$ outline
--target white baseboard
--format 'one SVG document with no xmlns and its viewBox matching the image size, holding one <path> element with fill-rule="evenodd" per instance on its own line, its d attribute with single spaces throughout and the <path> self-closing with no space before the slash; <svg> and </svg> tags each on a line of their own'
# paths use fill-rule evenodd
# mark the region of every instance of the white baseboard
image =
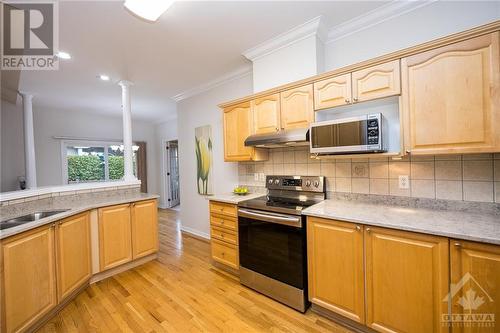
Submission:
<svg viewBox="0 0 500 333">
<path fill-rule="evenodd" d="M 198 230 L 187 227 L 181 225 L 181 231 L 184 232 L 203 238 L 207 240 L 210 240 L 210 235 L 204 232 L 202 232 Z"/>
</svg>

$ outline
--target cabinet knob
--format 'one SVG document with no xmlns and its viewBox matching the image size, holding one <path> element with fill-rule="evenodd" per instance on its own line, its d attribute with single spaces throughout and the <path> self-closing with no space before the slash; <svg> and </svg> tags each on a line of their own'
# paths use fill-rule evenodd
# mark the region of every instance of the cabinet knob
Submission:
<svg viewBox="0 0 500 333">
<path fill-rule="evenodd" d="M 358 225 L 356 225 L 356 230 L 359 231 L 361 230 L 361 227 Z"/>
<path fill-rule="evenodd" d="M 277 128 L 276 126 L 276 132 L 280 131 L 279 130 L 278 126 Z"/>
<path fill-rule="evenodd" d="M 406 150 L 406 154 L 409 154 L 412 153 L 408 150 Z"/>
<path fill-rule="evenodd" d="M 366 228 L 366 232 L 369 233 L 371 232 L 371 228 Z"/>
<path fill-rule="evenodd" d="M 350 103 L 350 100 L 346 98 L 345 101 L 346 103 Z"/>
<path fill-rule="evenodd" d="M 357 102 L 358 100 L 357 96 L 356 98 L 355 96 L 353 99 L 354 102 Z"/>
<path fill-rule="evenodd" d="M 461 247 L 461 243 L 457 242 L 456 243 L 455 241 L 454 246 L 459 247 Z"/>
<path fill-rule="evenodd" d="M 281 130 L 285 130 L 284 126 L 283 128 L 282 126 Z"/>
</svg>

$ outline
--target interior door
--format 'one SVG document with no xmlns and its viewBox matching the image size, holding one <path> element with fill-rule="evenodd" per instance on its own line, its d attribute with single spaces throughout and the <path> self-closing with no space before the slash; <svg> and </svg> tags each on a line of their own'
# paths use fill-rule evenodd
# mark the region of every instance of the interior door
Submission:
<svg viewBox="0 0 500 333">
<path fill-rule="evenodd" d="M 174 207 L 180 204 L 179 168 L 178 141 L 169 141 L 166 146 L 167 152 L 167 183 L 168 207 Z"/>
</svg>

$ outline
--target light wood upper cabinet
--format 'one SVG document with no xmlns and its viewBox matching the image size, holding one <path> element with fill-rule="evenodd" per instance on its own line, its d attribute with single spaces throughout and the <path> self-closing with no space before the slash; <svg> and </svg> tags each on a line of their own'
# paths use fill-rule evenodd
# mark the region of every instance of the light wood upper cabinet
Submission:
<svg viewBox="0 0 500 333">
<path fill-rule="evenodd" d="M 360 323 L 364 323 L 364 274 L 363 251 L 363 236 L 362 227 L 350 223 L 309 217 L 307 223 L 307 239 L 309 286 L 309 298 L 311 302 Z"/>
<path fill-rule="evenodd" d="M 281 129 L 305 128 L 309 126 L 310 123 L 314 121 L 313 87 L 313 85 L 312 84 L 296 88 L 281 92 Z"/>
<path fill-rule="evenodd" d="M 353 102 L 358 102 L 371 100 L 401 94 L 400 65 L 400 60 L 394 60 L 394 61 L 373 66 L 362 70 L 356 71 L 352 73 L 352 88 Z"/>
<path fill-rule="evenodd" d="M 351 95 L 351 73 L 342 75 L 320 81 L 314 83 L 314 109 L 319 110 L 344 105 L 351 103 L 352 98 Z"/>
<path fill-rule="evenodd" d="M 449 270 L 448 239 L 445 238 L 380 228 L 365 227 L 366 289 L 367 308 L 366 319 L 366 325 L 380 332 L 448 332 L 448 327 L 442 325 L 441 321 L 442 315 L 447 313 L 447 305 L 443 300 L 449 290 Z"/>
<path fill-rule="evenodd" d="M 268 158 L 268 154 L 267 150 L 250 147 L 246 147 L 244 144 L 245 139 L 253 133 L 253 119 L 252 110 L 250 102 L 245 102 L 229 108 L 224 109 L 223 117 L 224 137 L 224 157 L 225 161 L 256 161 L 265 160 Z"/>
<path fill-rule="evenodd" d="M 403 115 L 405 148 L 413 154 L 467 153 L 490 152 L 500 151 L 500 103 L 499 50 L 499 32 L 493 33 L 445 46 L 402 59 L 402 77 Z"/>
<path fill-rule="evenodd" d="M 480 327 L 481 323 L 464 327 L 457 325 L 453 327 L 452 332 L 457 333 L 463 333 L 482 332 L 489 333 L 498 332 L 498 318 L 500 318 L 500 307 L 498 303 L 500 299 L 500 246 L 476 243 L 472 242 L 451 240 L 450 248 L 451 262 L 451 285 L 458 287 L 452 290 L 450 294 L 452 307 L 452 314 L 493 314 L 497 322 L 495 326 L 489 327 Z M 469 309 L 465 309 L 460 303 L 460 299 L 473 301 L 473 305 L 469 307 L 467 303 L 463 303 Z"/>
<path fill-rule="evenodd" d="M 89 211 L 60 221 L 57 225 L 56 232 L 57 284 L 58 299 L 61 301 L 72 292 L 88 281 L 91 275 L 90 223 L 90 216 Z"/>
<path fill-rule="evenodd" d="M 157 204 L 156 200 L 150 200 L 134 203 L 132 204 L 131 213 L 132 233 L 132 237 L 133 259 L 135 259 L 157 252 L 159 248 L 158 231 L 158 221 Z"/>
<path fill-rule="evenodd" d="M 275 94 L 253 100 L 252 105 L 254 124 L 254 130 L 255 134 L 259 134 L 277 132 L 280 128 L 280 93 Z"/>
<path fill-rule="evenodd" d="M 2 292 L 3 296 L 1 328 L 1 332 L 17 332 L 26 330 L 29 326 L 37 321 L 53 307 L 57 304 L 56 289 L 55 255 L 54 232 L 53 227 L 45 226 L 7 239 L 2 241 L 2 251 L 3 271 Z"/>
<path fill-rule="evenodd" d="M 99 227 L 99 251 L 100 267 L 101 271 L 126 263 L 132 260 L 131 220 L 130 217 L 130 204 L 112 206 L 98 209 L 98 213 L 99 219 L 98 223 Z"/>
</svg>

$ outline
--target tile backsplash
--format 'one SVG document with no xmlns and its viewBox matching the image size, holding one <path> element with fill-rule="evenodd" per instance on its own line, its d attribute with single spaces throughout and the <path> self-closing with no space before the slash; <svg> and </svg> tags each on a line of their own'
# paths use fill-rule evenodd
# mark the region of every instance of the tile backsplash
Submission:
<svg viewBox="0 0 500 333">
<path fill-rule="evenodd" d="M 419 156 L 405 157 L 399 161 L 384 157 L 347 159 L 343 158 L 333 159 L 311 159 L 307 147 L 270 149 L 269 160 L 264 162 L 239 162 L 239 185 L 257 187 L 264 187 L 265 183 L 261 175 L 321 175 L 326 177 L 327 191 L 331 192 L 388 195 L 422 198 L 484 202 L 495 202 L 500 203 L 500 154 L 443 155 L 439 156 Z M 399 187 L 399 176 L 409 176 L 409 189 L 403 189 Z"/>
</svg>

